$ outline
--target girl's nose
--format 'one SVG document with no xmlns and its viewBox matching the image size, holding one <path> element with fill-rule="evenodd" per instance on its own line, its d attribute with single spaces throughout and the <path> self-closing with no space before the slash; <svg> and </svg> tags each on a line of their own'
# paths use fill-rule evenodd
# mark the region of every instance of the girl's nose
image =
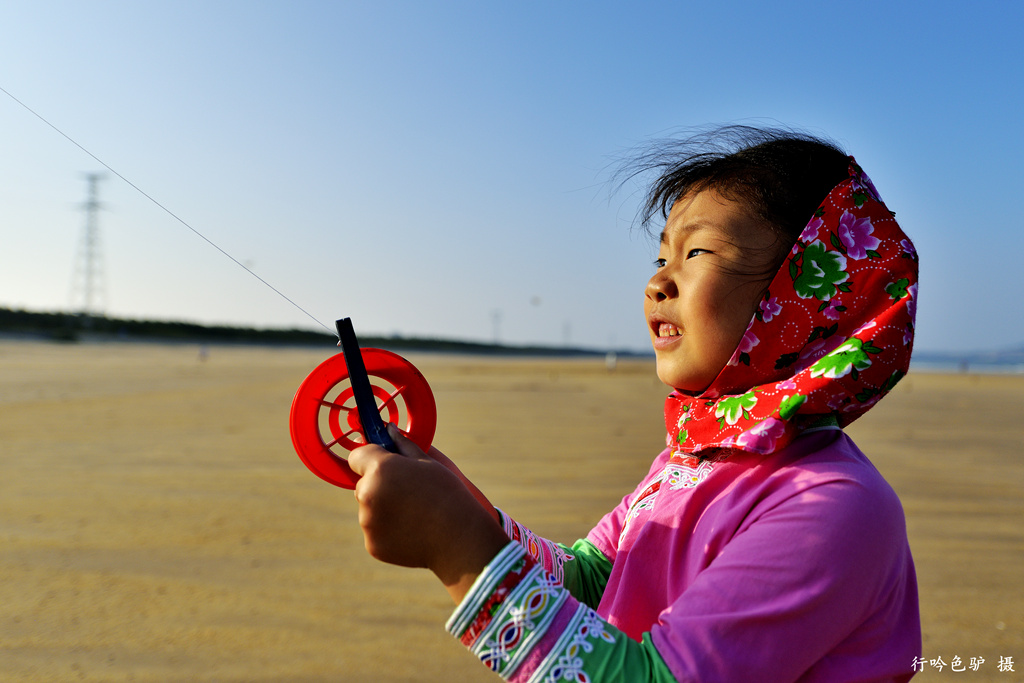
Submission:
<svg viewBox="0 0 1024 683">
<path fill-rule="evenodd" d="M 645 290 L 645 296 L 653 301 L 662 301 L 671 298 L 675 298 L 678 294 L 674 281 L 663 273 L 659 272 L 652 276 L 649 281 Z"/>
</svg>

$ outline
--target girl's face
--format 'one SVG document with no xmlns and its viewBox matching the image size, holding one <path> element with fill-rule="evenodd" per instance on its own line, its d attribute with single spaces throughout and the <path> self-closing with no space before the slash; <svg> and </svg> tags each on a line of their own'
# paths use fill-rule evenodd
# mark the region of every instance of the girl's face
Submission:
<svg viewBox="0 0 1024 683">
<path fill-rule="evenodd" d="M 657 373 L 662 382 L 680 391 L 697 395 L 707 389 L 734 353 L 783 254 L 786 246 L 763 220 L 751 216 L 743 204 L 726 198 L 713 189 L 684 196 L 672 207 L 661 239 L 656 271 L 645 289 L 645 312 L 657 360 Z"/>
</svg>

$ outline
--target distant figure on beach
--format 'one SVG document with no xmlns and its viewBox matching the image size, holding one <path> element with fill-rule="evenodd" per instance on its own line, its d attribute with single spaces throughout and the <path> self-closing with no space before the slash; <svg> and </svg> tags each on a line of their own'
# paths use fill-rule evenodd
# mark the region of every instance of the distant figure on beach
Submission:
<svg viewBox="0 0 1024 683">
<path fill-rule="evenodd" d="M 425 454 L 391 426 L 400 455 L 370 445 L 353 450 L 348 463 L 360 477 L 355 490 L 367 551 L 382 562 L 432 569 L 457 605 L 446 628 L 489 668 L 509 681 L 881 682 L 910 680 L 922 653 L 917 585 L 901 504 L 890 486 L 843 430 L 894 387 L 909 368 L 917 297 L 917 253 L 859 164 L 831 142 L 790 131 L 727 127 L 652 148 L 636 158 L 625 177 L 654 176 L 639 220 L 659 238 L 659 253 L 645 291 L 644 308 L 660 380 L 671 389 L 664 406 L 667 445 L 638 484 L 624 482 L 622 502 L 571 546 L 539 537 L 489 501 L 438 449 Z M 548 494 L 571 499 L 572 490 L 553 481 Z"/>
<path fill-rule="evenodd" d="M 606 369 L 610 372 L 614 372 L 617 368 L 617 362 L 618 358 L 617 353 L 613 351 L 608 351 L 605 357 L 605 361 Z"/>
</svg>

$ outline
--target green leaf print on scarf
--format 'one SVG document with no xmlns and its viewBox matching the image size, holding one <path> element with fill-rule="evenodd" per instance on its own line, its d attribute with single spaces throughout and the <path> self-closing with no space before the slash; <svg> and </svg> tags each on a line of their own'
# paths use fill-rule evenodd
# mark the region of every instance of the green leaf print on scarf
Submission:
<svg viewBox="0 0 1024 683">
<path fill-rule="evenodd" d="M 909 280 L 906 278 L 901 278 L 894 282 L 886 285 L 885 290 L 889 295 L 893 301 L 898 301 L 908 295 L 908 290 Z"/>
<path fill-rule="evenodd" d="M 784 420 L 789 420 L 792 416 L 796 414 L 801 405 L 806 401 L 806 397 L 799 394 L 791 396 L 786 396 L 779 405 L 779 417 Z"/>
<path fill-rule="evenodd" d="M 828 301 L 839 291 L 849 291 L 849 286 L 844 284 L 848 278 L 848 274 L 845 270 L 846 260 L 844 256 L 837 252 L 828 251 L 825 245 L 820 241 L 814 241 L 805 248 L 802 261 L 802 270 L 794 276 L 794 289 L 801 298 L 809 298 L 814 297 L 821 301 Z M 791 266 L 791 275 L 797 270 Z"/>
<path fill-rule="evenodd" d="M 863 370 L 871 366 L 871 361 L 868 357 L 868 352 L 876 352 L 880 350 L 869 343 L 866 347 L 863 341 L 852 336 L 830 353 L 819 360 L 811 367 L 810 375 L 815 378 L 822 376 L 833 379 L 845 376 L 853 371 L 855 379 L 857 371 Z"/>
<path fill-rule="evenodd" d="M 887 393 L 892 390 L 905 374 L 902 370 L 896 369 L 882 387 L 882 391 Z"/>
<path fill-rule="evenodd" d="M 720 423 L 724 420 L 726 424 L 733 425 L 737 423 L 741 417 L 745 418 L 749 418 L 749 411 L 757 404 L 757 399 L 754 394 L 754 390 L 739 396 L 732 396 L 724 398 L 718 401 L 715 412 L 715 417 L 718 418 Z"/>
<path fill-rule="evenodd" d="M 688 437 L 688 431 L 682 426 L 687 422 L 692 419 L 692 415 L 689 414 L 690 406 L 684 406 L 677 425 L 679 429 L 677 439 L 677 443 L 681 445 L 684 444 Z"/>
</svg>

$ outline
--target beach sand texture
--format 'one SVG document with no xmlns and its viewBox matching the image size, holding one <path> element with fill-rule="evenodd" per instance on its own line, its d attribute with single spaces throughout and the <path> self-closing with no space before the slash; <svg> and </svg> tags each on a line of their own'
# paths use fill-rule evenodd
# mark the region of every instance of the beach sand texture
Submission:
<svg viewBox="0 0 1024 683">
<path fill-rule="evenodd" d="M 196 345 L 53 344 L 0 342 L 0 681 L 498 681 L 442 630 L 452 606 L 444 590 L 428 572 L 384 566 L 366 556 L 351 493 L 326 484 L 307 471 L 293 452 L 288 430 L 289 403 L 302 378 L 333 351 L 214 346 L 203 361 Z M 848 430 L 893 485 L 903 501 L 920 582 L 925 656 L 946 661 L 943 672 L 930 668 L 914 680 L 1020 681 L 1024 674 L 998 672 L 999 657 L 1014 657 L 1016 672 L 1024 672 L 1024 377 L 912 374 L 874 410 Z M 621 361 L 613 373 L 599 360 L 523 360 L 409 354 L 433 386 L 440 420 L 435 441 L 500 506 L 542 535 L 571 543 L 636 485 L 663 444 L 661 405 L 666 391 L 653 374 L 653 361 Z M 984 657 L 980 670 L 952 673 L 948 664 L 955 658 Z"/>
</svg>

